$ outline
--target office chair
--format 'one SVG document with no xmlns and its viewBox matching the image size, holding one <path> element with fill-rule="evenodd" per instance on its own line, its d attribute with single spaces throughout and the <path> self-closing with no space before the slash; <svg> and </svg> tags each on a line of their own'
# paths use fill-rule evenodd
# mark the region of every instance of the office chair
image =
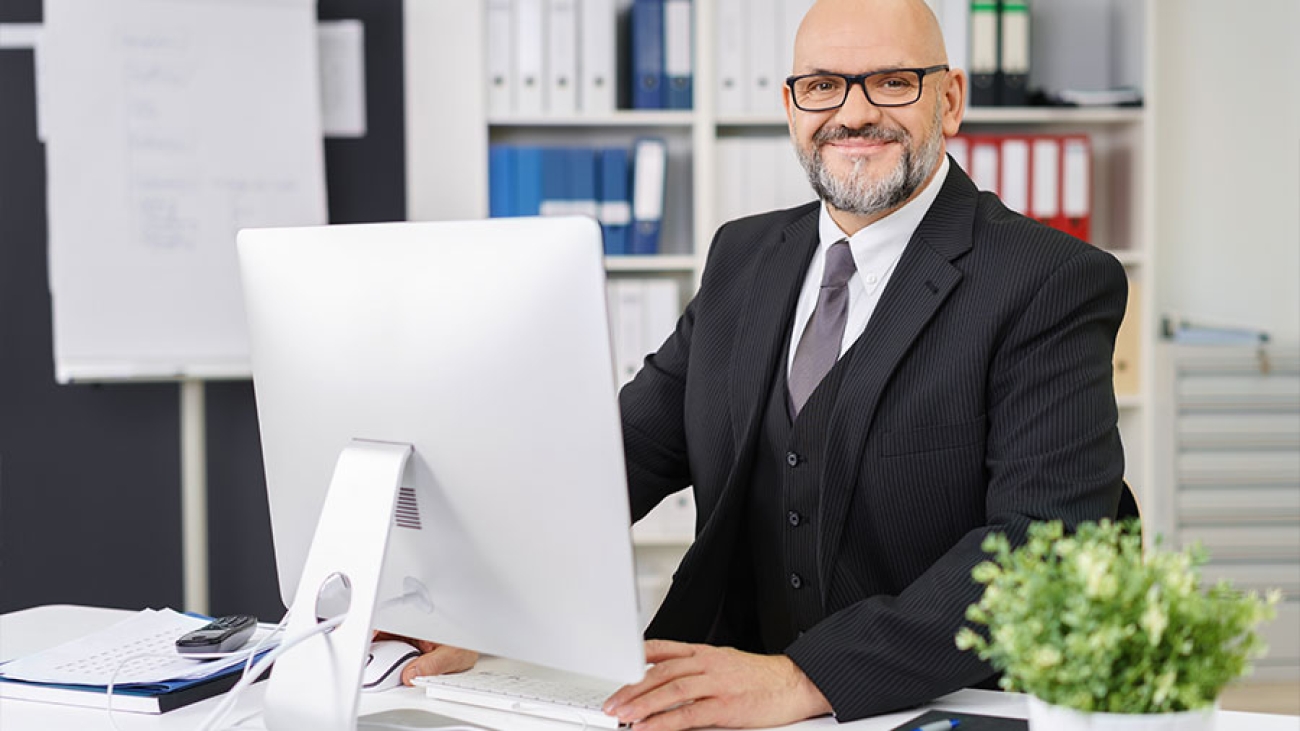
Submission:
<svg viewBox="0 0 1300 731">
<path fill-rule="evenodd" d="M 1138 520 L 1141 528 L 1141 512 L 1135 493 L 1127 481 L 1123 481 L 1121 493 L 1117 510 L 1117 521 L 1123 521 L 1129 518 L 1134 518 Z"/>
</svg>

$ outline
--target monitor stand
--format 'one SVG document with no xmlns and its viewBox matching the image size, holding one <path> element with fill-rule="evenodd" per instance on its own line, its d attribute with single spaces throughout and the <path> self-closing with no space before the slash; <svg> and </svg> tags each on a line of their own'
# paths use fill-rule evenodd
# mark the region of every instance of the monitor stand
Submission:
<svg viewBox="0 0 1300 731">
<path fill-rule="evenodd" d="M 340 453 L 290 612 L 285 638 L 300 637 L 334 612 L 325 607 L 342 599 L 347 618 L 332 631 L 316 635 L 288 650 L 276 661 L 264 700 L 264 720 L 268 731 L 356 731 L 361 677 L 369 647 L 381 571 L 404 470 L 413 450 L 411 445 L 354 439 Z M 337 589 L 350 586 L 350 595 L 341 598 Z"/>
</svg>

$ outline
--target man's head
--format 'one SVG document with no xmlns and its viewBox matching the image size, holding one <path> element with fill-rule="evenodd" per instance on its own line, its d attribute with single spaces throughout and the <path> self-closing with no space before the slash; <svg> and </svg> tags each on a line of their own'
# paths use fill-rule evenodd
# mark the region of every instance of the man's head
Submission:
<svg viewBox="0 0 1300 731">
<path fill-rule="evenodd" d="M 793 75 L 828 73 L 854 76 L 892 69 L 927 69 L 923 75 L 908 73 L 894 80 L 872 75 L 864 83 L 873 89 L 872 104 L 865 96 L 863 83 L 851 84 L 842 106 L 826 111 L 803 111 L 788 85 L 783 96 L 792 137 L 814 189 L 829 204 L 840 226 L 856 230 L 888 214 L 912 198 L 934 174 L 944 150 L 943 136 L 957 134 L 964 105 L 965 77 L 960 70 L 932 69 L 947 62 L 942 35 L 935 17 L 922 0 L 819 0 L 804 18 L 795 40 Z M 900 106 L 880 106 L 913 98 L 906 91 L 900 99 L 885 98 L 886 89 L 903 88 L 913 83 L 921 85 L 918 101 Z M 816 108 L 834 105 L 838 98 L 817 105 L 804 97 L 801 106 Z"/>
</svg>

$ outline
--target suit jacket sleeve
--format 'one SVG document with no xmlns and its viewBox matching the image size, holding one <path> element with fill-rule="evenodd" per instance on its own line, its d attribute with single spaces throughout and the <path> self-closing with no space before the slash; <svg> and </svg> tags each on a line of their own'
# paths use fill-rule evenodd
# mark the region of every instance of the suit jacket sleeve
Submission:
<svg viewBox="0 0 1300 731">
<path fill-rule="evenodd" d="M 1124 312 L 1127 284 L 1122 267 L 1108 254 L 1088 248 L 1067 259 L 1041 283 L 994 353 L 987 382 L 986 525 L 971 531 L 897 596 L 874 596 L 834 612 L 793 642 L 785 651 L 827 697 L 841 722 L 910 706 L 987 679 L 994 671 L 971 653 L 957 650 L 953 638 L 964 620 L 965 608 L 980 597 L 983 588 L 970 579 L 971 568 L 986 558 L 979 545 L 989 532 L 1006 532 L 1014 543 L 1023 542 L 1030 521 L 1061 517 L 1069 526 L 1105 515 L 1114 515 L 1122 480 L 1123 460 L 1117 432 L 1111 366 L 1115 335 Z M 925 530 L 925 516 L 917 516 L 917 530 Z"/>
</svg>

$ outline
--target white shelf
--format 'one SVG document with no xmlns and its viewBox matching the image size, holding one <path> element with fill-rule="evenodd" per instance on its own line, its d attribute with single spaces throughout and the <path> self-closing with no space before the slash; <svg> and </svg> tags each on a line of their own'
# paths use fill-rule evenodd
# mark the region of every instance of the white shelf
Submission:
<svg viewBox="0 0 1300 731">
<path fill-rule="evenodd" d="M 619 110 L 609 114 L 545 115 L 522 117 L 492 117 L 488 119 L 488 124 L 493 127 L 568 127 L 591 128 L 624 127 L 675 127 L 688 128 L 692 126 L 696 117 L 693 111 Z"/>
<path fill-rule="evenodd" d="M 1136 267 L 1144 265 L 1147 260 L 1146 252 L 1131 250 L 1108 250 L 1107 251 L 1116 257 L 1123 266 L 1128 267 Z"/>
<path fill-rule="evenodd" d="M 1028 107 L 974 107 L 966 109 L 962 124 L 1000 124 L 1031 125 L 1054 124 L 1124 125 L 1140 123 L 1144 118 L 1144 108 Z M 713 122 L 720 127 L 787 127 L 786 117 L 768 114 L 758 115 L 730 114 L 718 116 Z"/>
<path fill-rule="evenodd" d="M 683 549 L 690 546 L 694 540 L 694 536 L 633 536 L 633 546 L 640 548 L 666 548 Z"/>
<path fill-rule="evenodd" d="M 1122 125 L 1138 123 L 1144 120 L 1144 109 L 1139 107 L 1129 108 L 1100 107 L 1096 108 L 1072 107 L 973 107 L 967 109 L 963 123 L 986 124 L 1109 124 Z"/>
<path fill-rule="evenodd" d="M 726 114 L 717 116 L 714 120 L 714 124 L 719 127 L 776 127 L 787 128 L 787 119 L 783 116 L 764 114 Z"/>
<path fill-rule="evenodd" d="M 653 256 L 606 256 L 605 261 L 605 269 L 610 272 L 644 272 L 648 273 L 661 272 L 672 272 L 689 273 L 694 272 L 699 263 L 695 257 L 686 255 L 657 255 Z"/>
</svg>

